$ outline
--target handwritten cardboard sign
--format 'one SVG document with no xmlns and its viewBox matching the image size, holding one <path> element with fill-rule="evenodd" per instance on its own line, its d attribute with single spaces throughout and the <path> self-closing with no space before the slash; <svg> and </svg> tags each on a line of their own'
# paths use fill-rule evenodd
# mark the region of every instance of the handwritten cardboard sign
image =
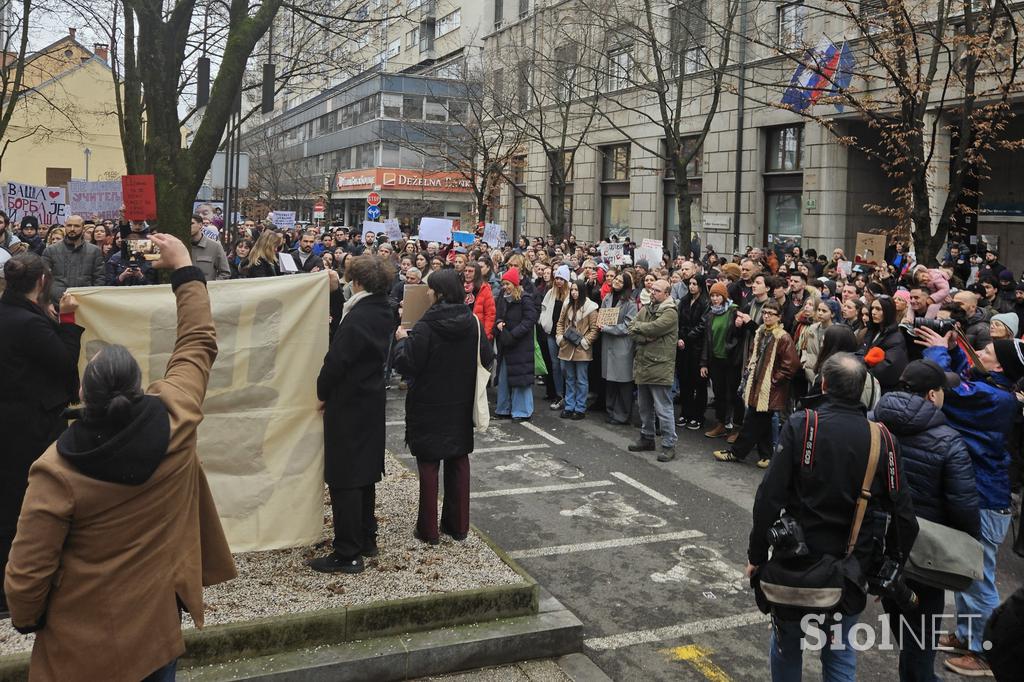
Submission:
<svg viewBox="0 0 1024 682">
<path fill-rule="evenodd" d="M 4 187 L 4 209 L 11 223 L 19 223 L 23 217 L 31 215 L 36 217 L 42 225 L 64 224 L 67 214 L 66 194 L 63 187 L 43 187 L 8 181 Z"/>
<path fill-rule="evenodd" d="M 878 265 L 884 262 L 886 245 L 886 235 L 882 234 L 875 234 L 858 232 L 856 241 L 855 260 L 858 263 L 874 265 Z"/>
<path fill-rule="evenodd" d="M 617 325 L 620 311 L 620 307 L 611 307 L 609 308 L 601 308 L 598 312 L 597 323 L 599 327 L 608 326 L 612 326 Z"/>
<path fill-rule="evenodd" d="M 296 212 L 292 211 L 271 211 L 270 218 L 272 224 L 279 229 L 289 229 L 295 225 L 296 219 Z"/>
<path fill-rule="evenodd" d="M 155 175 L 128 175 L 122 176 L 121 184 L 125 209 L 125 218 L 130 221 L 142 221 L 155 220 L 157 216 L 157 208 L 155 182 Z"/>
<path fill-rule="evenodd" d="M 120 208 L 123 203 L 122 183 L 118 181 L 107 181 L 89 182 L 72 180 L 69 184 L 68 195 L 68 213 L 81 215 L 85 217 L 93 217 L 113 220 L 118 218 Z"/>
</svg>

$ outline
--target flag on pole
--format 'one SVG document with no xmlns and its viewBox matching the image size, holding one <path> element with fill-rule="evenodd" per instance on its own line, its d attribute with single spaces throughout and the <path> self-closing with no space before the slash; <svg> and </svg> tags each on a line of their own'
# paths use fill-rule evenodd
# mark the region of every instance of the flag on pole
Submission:
<svg viewBox="0 0 1024 682">
<path fill-rule="evenodd" d="M 844 42 L 839 47 L 826 37 L 823 37 L 816 47 L 807 51 L 804 61 L 798 65 L 782 98 L 782 103 L 797 111 L 804 111 L 818 102 L 823 96 L 835 96 L 850 85 L 853 73 L 853 56 L 848 44 Z M 840 113 L 844 107 L 840 104 L 835 104 Z"/>
</svg>

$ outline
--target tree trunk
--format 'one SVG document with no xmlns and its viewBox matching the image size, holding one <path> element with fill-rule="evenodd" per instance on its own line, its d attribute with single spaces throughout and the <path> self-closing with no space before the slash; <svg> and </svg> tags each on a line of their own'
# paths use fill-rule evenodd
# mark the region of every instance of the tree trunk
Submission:
<svg viewBox="0 0 1024 682">
<path fill-rule="evenodd" d="M 676 161 L 674 182 L 676 191 L 676 199 L 679 223 L 678 228 L 680 254 L 688 253 L 692 237 L 692 228 L 691 209 L 693 198 L 689 191 L 688 179 L 685 165 Z"/>
</svg>

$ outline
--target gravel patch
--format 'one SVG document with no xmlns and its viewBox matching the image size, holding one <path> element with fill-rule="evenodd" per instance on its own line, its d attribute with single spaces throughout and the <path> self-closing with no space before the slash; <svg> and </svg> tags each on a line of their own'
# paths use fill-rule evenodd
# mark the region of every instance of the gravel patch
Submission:
<svg viewBox="0 0 1024 682">
<path fill-rule="evenodd" d="M 430 547 L 411 537 L 417 512 L 418 484 L 416 475 L 408 471 L 389 451 L 385 478 L 377 487 L 377 508 L 379 557 L 366 559 L 366 571 L 356 575 L 315 573 L 305 565 L 307 560 L 329 552 L 332 537 L 330 509 L 325 491 L 324 528 L 319 542 L 314 545 L 292 549 L 235 554 L 239 575 L 237 579 L 205 590 L 206 624 L 213 625 L 293 613 L 486 587 L 521 583 L 521 577 L 513 571 L 473 532 L 461 544 L 442 534 L 440 546 Z M 6 619 L 0 623 L 0 656 L 30 650 L 34 637 L 19 635 Z M 193 627 L 191 620 L 186 613 L 182 627 Z"/>
</svg>

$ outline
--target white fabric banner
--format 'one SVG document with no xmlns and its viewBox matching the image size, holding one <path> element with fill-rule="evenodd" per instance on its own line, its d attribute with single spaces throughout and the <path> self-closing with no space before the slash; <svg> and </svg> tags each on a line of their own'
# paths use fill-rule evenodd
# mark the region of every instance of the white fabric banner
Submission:
<svg viewBox="0 0 1024 682">
<path fill-rule="evenodd" d="M 198 449 L 232 552 L 267 550 L 310 544 L 319 538 L 323 521 L 323 428 L 314 385 L 328 347 L 328 278 L 326 272 L 279 277 L 208 282 L 217 334 L 219 353 L 212 371 L 204 409 L 205 418 L 199 430 Z M 141 364 L 144 387 L 163 374 L 176 337 L 176 307 L 170 285 L 71 289 L 80 302 L 76 321 L 85 328 L 81 367 L 105 344 L 118 343 L 127 347 Z"/>
</svg>

